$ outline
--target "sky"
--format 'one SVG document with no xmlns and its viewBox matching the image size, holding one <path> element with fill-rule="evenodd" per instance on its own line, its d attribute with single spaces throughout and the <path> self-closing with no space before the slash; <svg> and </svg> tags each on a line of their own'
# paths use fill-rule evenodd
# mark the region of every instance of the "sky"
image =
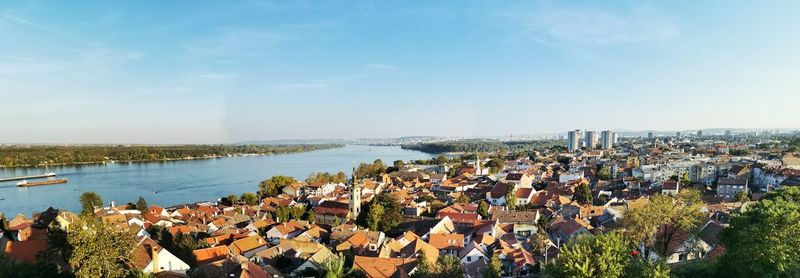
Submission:
<svg viewBox="0 0 800 278">
<path fill-rule="evenodd" d="M 229 143 L 253 140 L 422 136 L 497 136 L 565 132 L 572 129 L 680 130 L 706 128 L 800 128 L 797 104 L 800 99 L 800 16 L 800 1 L 403 1 L 4 1 L 0 9 L 0 143 Z"/>
</svg>

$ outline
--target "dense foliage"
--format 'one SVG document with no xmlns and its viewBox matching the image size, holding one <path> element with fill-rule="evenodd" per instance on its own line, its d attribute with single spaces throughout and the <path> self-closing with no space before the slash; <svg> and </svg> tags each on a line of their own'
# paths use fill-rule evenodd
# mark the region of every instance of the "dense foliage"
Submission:
<svg viewBox="0 0 800 278">
<path fill-rule="evenodd" d="M 649 256 L 651 251 L 656 253 L 662 257 L 666 256 L 667 247 L 680 231 L 694 232 L 706 214 L 702 211 L 703 203 L 697 190 L 683 189 L 676 197 L 658 194 L 650 198 L 650 202 L 641 207 L 627 210 L 624 215 L 623 221 L 627 238 L 644 247 L 644 255 Z"/>
<path fill-rule="evenodd" d="M 263 198 L 264 197 L 273 197 L 279 195 L 283 188 L 288 185 L 297 182 L 293 177 L 278 175 L 270 178 L 259 183 L 258 195 Z"/>
<path fill-rule="evenodd" d="M 108 161 L 128 162 L 133 161 L 151 161 L 172 160 L 190 158 L 218 157 L 231 155 L 252 154 L 266 155 L 302 152 L 341 147 L 343 145 L 331 144 L 321 144 L 317 145 L 305 144 L 303 145 L 186 145 L 164 146 L 138 146 L 118 145 L 84 146 L 0 146 L 0 167 L 35 166 L 72 164 L 91 163 L 98 163 Z"/>
<path fill-rule="evenodd" d="M 720 260 L 725 275 L 740 277 L 795 277 L 800 276 L 800 188 L 794 187 L 788 187 L 769 194 L 761 201 L 731 219 L 730 228 L 723 231 L 721 239 L 727 250 L 726 254 Z"/>
<path fill-rule="evenodd" d="M 571 241 L 567 245 L 563 246 L 559 255 L 553 264 L 547 267 L 547 272 L 554 277 L 669 277 L 669 269 L 663 262 L 646 260 L 639 255 L 630 255 L 635 246 L 629 242 L 622 233 L 615 232 L 593 236 L 581 236 Z"/>
<path fill-rule="evenodd" d="M 536 149 L 558 145 L 563 145 L 562 140 L 547 140 L 525 141 L 508 141 L 506 142 L 494 140 L 460 140 L 456 141 L 448 141 L 428 143 L 407 144 L 402 146 L 403 149 L 407 149 L 416 150 L 428 153 L 464 152 L 510 152 L 515 153 L 532 149 Z"/>
</svg>

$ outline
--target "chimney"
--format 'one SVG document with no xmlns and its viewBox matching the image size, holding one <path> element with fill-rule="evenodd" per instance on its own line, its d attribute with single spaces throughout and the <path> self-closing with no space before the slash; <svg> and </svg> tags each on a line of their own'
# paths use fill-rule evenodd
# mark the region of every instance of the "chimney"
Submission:
<svg viewBox="0 0 800 278">
<path fill-rule="evenodd" d="M 150 247 L 151 257 L 153 268 L 152 272 L 154 273 L 158 273 L 160 271 L 158 263 L 158 255 L 159 249 L 157 246 L 153 246 L 151 245 Z"/>
</svg>

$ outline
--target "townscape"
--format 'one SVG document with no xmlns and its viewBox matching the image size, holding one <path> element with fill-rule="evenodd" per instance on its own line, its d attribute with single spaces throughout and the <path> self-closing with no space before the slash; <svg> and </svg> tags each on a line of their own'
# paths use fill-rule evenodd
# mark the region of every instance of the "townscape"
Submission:
<svg viewBox="0 0 800 278">
<path fill-rule="evenodd" d="M 140 197 L 124 205 L 110 203 L 95 192 L 81 194 L 82 211 L 72 212 L 52 207 L 32 215 L 5 215 L 0 223 L 0 277 L 637 277 L 695 277 L 699 276 L 770 277 L 799 275 L 800 193 L 800 137 L 795 133 L 748 132 L 707 135 L 700 133 L 622 137 L 611 131 L 598 132 L 575 130 L 554 144 L 518 151 L 448 153 L 428 160 L 363 163 L 351 173 L 313 173 L 303 182 L 287 176 L 271 176 L 247 192 L 223 197 L 218 200 L 164 207 Z"/>
</svg>

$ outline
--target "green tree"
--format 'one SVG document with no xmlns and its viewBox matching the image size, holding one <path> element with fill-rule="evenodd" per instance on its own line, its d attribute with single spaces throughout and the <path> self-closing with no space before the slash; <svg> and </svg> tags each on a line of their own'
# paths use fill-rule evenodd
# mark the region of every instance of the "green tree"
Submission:
<svg viewBox="0 0 800 278">
<path fill-rule="evenodd" d="M 411 276 L 414 278 L 430 278 L 434 277 L 438 272 L 438 266 L 430 263 L 425 252 L 419 252 L 417 258 L 416 257 L 417 264 L 415 273 Z"/>
<path fill-rule="evenodd" d="M 481 217 L 485 218 L 489 216 L 488 208 L 488 204 L 482 200 L 481 200 L 478 205 L 478 209 L 477 212 Z"/>
<path fill-rule="evenodd" d="M 766 195 L 761 201 L 739 214 L 734 215 L 730 222 L 730 227 L 721 232 L 721 242 L 725 245 L 727 252 L 719 261 L 722 265 L 720 268 L 725 276 L 740 277 L 800 277 L 800 232 L 800 187 L 786 187 Z"/>
<path fill-rule="evenodd" d="M 131 260 L 130 255 L 136 244 L 128 232 L 109 226 L 90 216 L 85 216 L 70 226 L 66 233 L 67 245 L 67 250 L 62 250 L 67 256 L 67 262 L 72 269 L 76 277 L 82 278 L 97 277 L 126 277 L 129 273 Z"/>
<path fill-rule="evenodd" d="M 380 203 L 376 203 L 370 207 L 367 218 L 367 224 L 370 230 L 373 231 L 378 231 L 380 222 L 381 222 L 384 212 L 384 210 Z"/>
<path fill-rule="evenodd" d="M 641 207 L 627 210 L 624 215 L 623 222 L 626 234 L 633 242 L 642 244 L 645 248 L 644 256 L 648 257 L 651 250 L 656 252 L 662 257 L 666 256 L 667 247 L 679 231 L 694 231 L 703 219 L 705 214 L 701 211 L 703 203 L 697 190 L 689 189 L 684 189 L 675 197 L 660 194 L 651 197 L 649 203 Z"/>
<path fill-rule="evenodd" d="M 581 183 L 576 189 L 572 199 L 582 205 L 588 204 L 592 204 L 592 198 L 593 200 L 592 192 L 588 184 L 586 183 Z"/>
<path fill-rule="evenodd" d="M 562 246 L 559 256 L 556 258 L 553 266 L 547 268 L 548 272 L 555 277 L 621 277 L 630 260 L 629 258 L 630 246 L 625 240 L 623 235 L 615 232 L 593 236 L 588 236 L 584 235 L 572 240 L 564 246 Z"/>
<path fill-rule="evenodd" d="M 441 278 L 450 277 L 465 277 L 465 270 L 459 259 L 457 257 L 450 255 L 443 255 L 438 258 L 437 262 L 439 270 L 438 269 L 437 277 L 443 277 Z"/>
<path fill-rule="evenodd" d="M 489 170 L 491 174 L 502 172 L 505 167 L 505 162 L 503 159 L 499 158 L 493 158 L 488 162 L 487 161 L 486 166 L 489 167 Z"/>
<path fill-rule="evenodd" d="M 682 174 L 680 179 L 679 181 L 682 186 L 687 187 L 691 185 L 692 183 L 689 177 L 689 176 L 688 172 Z"/>
<path fill-rule="evenodd" d="M 395 160 L 393 163 L 393 167 L 399 170 L 406 165 L 405 164 L 403 160 Z"/>
<path fill-rule="evenodd" d="M 492 256 L 489 262 L 489 263 L 485 269 L 483 274 L 485 278 L 501 278 L 502 276 L 502 265 L 500 261 L 498 256 L 496 254 Z"/>
<path fill-rule="evenodd" d="M 611 174 L 610 170 L 607 166 L 603 166 L 598 172 L 598 176 L 600 180 L 610 180 L 611 178 Z"/>
<path fill-rule="evenodd" d="M 347 181 L 347 177 L 345 173 L 341 171 L 337 173 L 335 177 L 334 176 L 332 182 L 337 183 L 346 183 Z"/>
<path fill-rule="evenodd" d="M 103 207 L 103 201 L 100 195 L 94 192 L 86 192 L 81 195 L 79 199 L 82 206 L 82 214 L 87 215 L 94 214 L 94 207 Z"/>
<path fill-rule="evenodd" d="M 297 182 L 294 178 L 287 176 L 278 175 L 270 178 L 259 183 L 259 188 L 258 193 L 261 198 L 268 197 L 273 197 L 279 195 L 284 186 Z"/>
<path fill-rule="evenodd" d="M 509 210 L 515 210 L 517 205 L 517 202 L 515 186 L 512 182 L 509 186 L 505 196 L 506 201 L 506 205 Z"/>
<path fill-rule="evenodd" d="M 743 203 L 751 200 L 749 198 L 748 196 L 748 193 L 744 191 L 737 193 L 735 197 L 735 201 Z"/>
<path fill-rule="evenodd" d="M 224 205 L 227 206 L 232 206 L 239 202 L 239 198 L 237 195 L 233 194 L 232 194 L 225 197 L 221 198 L 220 202 Z"/>
<path fill-rule="evenodd" d="M 141 196 L 140 196 L 136 204 L 136 209 L 143 213 L 142 214 L 146 213 L 146 212 L 148 208 L 148 204 L 145 199 Z"/>
<path fill-rule="evenodd" d="M 467 195 L 462 193 L 456 198 L 455 202 L 461 204 L 466 204 L 470 202 L 471 201 L 469 197 Z"/>
<path fill-rule="evenodd" d="M 327 258 L 321 265 L 324 273 L 324 278 L 339 278 L 344 277 L 345 271 L 344 264 L 345 266 L 345 260 L 344 255 L 340 254 L 338 255 L 332 255 Z"/>
<path fill-rule="evenodd" d="M 258 196 L 254 193 L 250 192 L 246 192 L 242 194 L 240 199 L 241 199 L 242 202 L 248 205 L 258 205 L 260 201 L 259 200 Z"/>
<path fill-rule="evenodd" d="M 384 191 L 376 196 L 374 202 L 381 205 L 384 210 L 382 220 L 384 220 L 380 222 L 379 229 L 381 231 L 386 232 L 391 230 L 398 225 L 399 225 L 402 220 L 402 208 L 397 199 L 394 195 L 389 192 Z"/>
</svg>

